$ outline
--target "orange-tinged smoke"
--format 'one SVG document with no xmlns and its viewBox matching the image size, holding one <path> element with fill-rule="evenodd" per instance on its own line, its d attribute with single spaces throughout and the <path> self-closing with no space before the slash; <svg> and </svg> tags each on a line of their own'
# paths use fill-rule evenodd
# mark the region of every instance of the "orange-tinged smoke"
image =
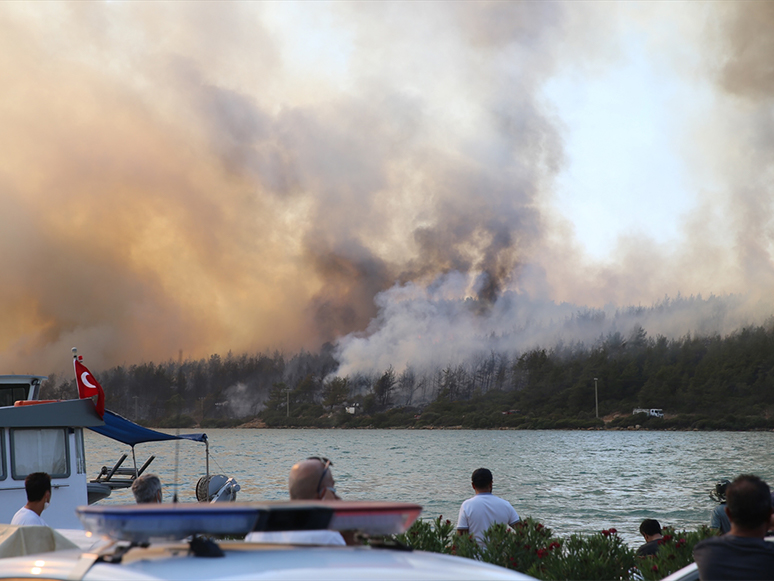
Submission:
<svg viewBox="0 0 774 581">
<path fill-rule="evenodd" d="M 648 303 L 674 293 L 768 291 L 774 281 L 768 247 L 771 140 L 750 112 L 739 150 L 762 143 L 748 165 L 721 164 L 726 182 L 686 220 L 686 247 L 666 250 L 637 235 L 622 241 L 609 265 L 590 264 L 574 241 L 572 231 L 551 205 L 553 181 L 563 165 L 562 125 L 540 98 L 540 87 L 564 63 L 600 58 L 606 44 L 585 48 L 602 11 L 560 3 L 426 3 L 402 4 L 143 3 L 18 3 L 0 5 L 0 274 L 0 372 L 42 373 L 66 368 L 71 346 L 77 346 L 95 370 L 116 364 L 235 351 L 314 348 L 352 333 L 392 328 L 400 337 L 454 337 L 463 354 L 467 334 L 489 336 L 488 317 L 519 318 L 499 301 L 506 291 L 546 301 L 594 305 Z M 765 67 L 766 42 L 742 47 L 745 31 L 758 25 L 744 10 L 714 10 L 729 58 L 713 79 L 718 91 L 746 99 L 750 109 L 771 107 L 771 85 Z M 460 328 L 457 311 L 419 308 L 426 298 L 445 301 L 471 299 L 474 323 Z M 418 301 L 408 318 L 424 322 L 418 330 L 387 319 L 395 301 Z M 718 218 L 716 199 L 729 206 L 730 223 L 721 243 L 705 226 Z M 717 159 L 719 138 L 699 139 L 703 159 Z M 605 29 L 614 40 L 622 34 L 613 8 Z M 758 167 L 759 179 L 740 182 L 736 173 Z M 370 361 L 343 353 L 353 371 Z"/>
</svg>

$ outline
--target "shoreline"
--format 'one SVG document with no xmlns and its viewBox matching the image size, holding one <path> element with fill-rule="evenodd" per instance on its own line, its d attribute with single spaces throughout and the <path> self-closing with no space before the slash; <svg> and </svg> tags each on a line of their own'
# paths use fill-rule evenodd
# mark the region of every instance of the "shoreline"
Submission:
<svg viewBox="0 0 774 581">
<path fill-rule="evenodd" d="M 774 418 L 763 416 L 731 416 L 715 417 L 699 414 L 669 414 L 662 417 L 643 417 L 643 414 L 631 415 L 616 412 L 597 418 L 538 417 L 517 413 L 498 413 L 494 414 L 476 413 L 459 414 L 417 413 L 413 411 L 390 410 L 382 413 L 355 415 L 333 412 L 321 415 L 313 414 L 288 417 L 284 414 L 271 413 L 242 418 L 196 418 L 189 415 L 175 416 L 158 419 L 146 425 L 159 429 L 177 429 L 200 430 L 217 428 L 232 429 L 280 429 L 365 430 L 381 429 L 398 430 L 469 430 L 502 431 L 519 430 L 598 431 L 633 432 L 642 431 L 667 432 L 774 432 Z"/>
<path fill-rule="evenodd" d="M 559 431 L 570 432 L 574 431 L 625 432 L 774 432 L 774 428 L 755 428 L 745 429 L 723 428 L 680 428 L 616 427 L 562 428 L 525 428 L 508 426 L 488 428 L 473 428 L 460 425 L 452 426 L 379 426 L 370 425 L 362 426 L 317 426 L 313 425 L 299 426 L 279 426 L 257 425 L 253 422 L 228 426 L 197 425 L 191 426 L 145 426 L 153 429 L 160 430 L 180 429 L 193 430 L 221 429 L 258 430 L 270 429 L 281 430 L 391 430 L 398 431 L 402 430 L 413 431 L 427 430 L 432 431 Z"/>
</svg>

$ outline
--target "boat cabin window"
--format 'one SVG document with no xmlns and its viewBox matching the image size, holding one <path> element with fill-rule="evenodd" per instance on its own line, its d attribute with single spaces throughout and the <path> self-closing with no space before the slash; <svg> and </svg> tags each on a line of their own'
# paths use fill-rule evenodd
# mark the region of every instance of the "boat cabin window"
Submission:
<svg viewBox="0 0 774 581">
<path fill-rule="evenodd" d="M 29 384 L 5 384 L 0 386 L 0 407 L 5 406 L 13 406 L 15 401 L 26 400 L 28 396 L 28 392 L 30 387 Z"/>
<path fill-rule="evenodd" d="M 76 457 L 76 469 L 78 474 L 84 473 L 86 472 L 85 459 L 85 449 L 83 432 L 83 428 L 76 428 L 75 431 Z"/>
<path fill-rule="evenodd" d="M 53 429 L 10 429 L 11 467 L 12 476 L 14 480 L 24 480 L 31 472 L 46 472 L 53 478 L 65 478 L 70 476 L 70 469 L 69 448 L 67 444 L 67 430 L 63 428 Z"/>
<path fill-rule="evenodd" d="M 6 462 L 5 453 L 5 441 L 4 443 L 5 435 L 5 430 L 0 429 L 0 480 L 5 480 L 7 476 Z"/>
</svg>

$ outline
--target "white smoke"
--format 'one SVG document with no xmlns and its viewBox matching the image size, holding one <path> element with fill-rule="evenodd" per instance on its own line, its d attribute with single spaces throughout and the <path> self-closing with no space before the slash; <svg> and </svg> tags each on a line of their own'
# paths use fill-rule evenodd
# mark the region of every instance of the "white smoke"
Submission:
<svg viewBox="0 0 774 581">
<path fill-rule="evenodd" d="M 698 296 L 667 298 L 648 306 L 619 308 L 611 305 L 596 309 L 531 297 L 526 293 L 508 290 L 492 305 L 482 304 L 471 290 L 476 278 L 456 272 L 439 277 L 432 285 L 423 286 L 412 283 L 398 285 L 376 296 L 379 313 L 365 333 L 347 335 L 338 342 L 337 355 L 341 365 L 336 374 L 340 376 L 380 372 L 392 365 L 398 374 L 408 367 L 418 370 L 428 370 L 465 363 L 493 352 L 513 356 L 538 347 L 550 349 L 561 344 L 592 347 L 617 334 L 625 341 L 641 329 L 650 337 L 680 338 L 689 335 L 705 336 L 726 335 L 746 326 L 766 322 L 761 313 L 773 313 L 774 305 L 739 296 Z"/>
</svg>

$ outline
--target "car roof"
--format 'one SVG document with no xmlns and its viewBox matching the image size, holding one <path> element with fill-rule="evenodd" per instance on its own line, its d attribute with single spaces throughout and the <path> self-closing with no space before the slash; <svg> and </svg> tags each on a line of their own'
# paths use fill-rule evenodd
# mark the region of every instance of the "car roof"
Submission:
<svg viewBox="0 0 774 581">
<path fill-rule="evenodd" d="M 130 549 L 118 563 L 94 562 L 92 555 L 71 550 L 3 560 L 0 578 L 29 577 L 31 572 L 37 578 L 60 580 L 72 578 L 74 572 L 86 570 L 81 578 L 86 581 L 137 579 L 152 580 L 189 579 L 193 581 L 229 580 L 312 579 L 316 581 L 368 579 L 372 581 L 391 580 L 398 578 L 422 581 L 483 579 L 521 581 L 533 579 L 520 573 L 485 563 L 442 554 L 368 547 L 303 547 L 284 545 L 265 545 L 240 541 L 220 542 L 224 558 L 197 557 L 190 553 L 187 543 L 166 543 Z"/>
</svg>

